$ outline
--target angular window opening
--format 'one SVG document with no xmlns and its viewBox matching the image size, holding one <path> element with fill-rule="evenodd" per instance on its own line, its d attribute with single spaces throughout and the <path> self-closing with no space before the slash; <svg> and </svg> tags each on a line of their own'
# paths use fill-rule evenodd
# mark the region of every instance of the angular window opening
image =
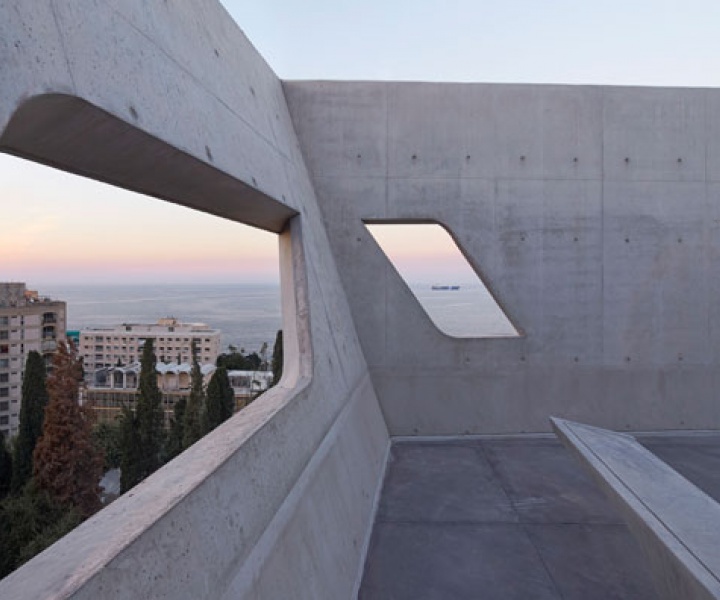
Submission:
<svg viewBox="0 0 720 600">
<path fill-rule="evenodd" d="M 0 169 L 2 221 L 0 282 L 23 282 L 28 290 L 38 291 L 31 301 L 38 304 L 37 335 L 26 340 L 25 353 L 37 348 L 49 359 L 56 340 L 72 337 L 79 346 L 79 354 L 83 357 L 87 385 L 116 388 L 112 410 L 96 410 L 98 422 L 114 422 L 123 402 L 118 395 L 134 393 L 133 365 L 139 360 L 143 348 L 137 339 L 101 343 L 79 332 L 95 329 L 113 337 L 113 327 L 125 334 L 132 323 L 155 324 L 169 316 L 181 323 L 205 323 L 220 336 L 201 338 L 209 342 L 197 347 L 200 365 L 215 365 L 218 355 L 240 354 L 252 358 L 253 373 L 270 367 L 277 330 L 281 330 L 278 235 L 9 155 L 0 153 Z M 162 348 L 158 338 L 154 346 L 158 361 L 180 365 L 191 362 L 191 354 L 180 341 Z M 255 376 L 260 383 L 252 389 L 235 389 L 238 410 L 258 396 L 258 388 L 266 389 L 267 377 Z M 172 416 L 172 374 L 161 374 L 159 384 L 167 384 L 166 417 Z M 9 435 L 17 433 L 17 418 L 2 428 Z M 44 302 L 47 298 L 67 303 L 59 311 Z M 171 323 L 165 328 L 178 336 L 181 329 Z M 226 363 L 230 370 L 242 371 L 233 361 Z M 112 378 L 100 369 L 114 371 Z"/>
<path fill-rule="evenodd" d="M 365 223 L 368 230 L 415 296 L 435 325 L 449 336 L 463 338 L 494 337 L 514 337 L 519 333 L 446 230 L 438 224 L 382 223 Z"/>
</svg>

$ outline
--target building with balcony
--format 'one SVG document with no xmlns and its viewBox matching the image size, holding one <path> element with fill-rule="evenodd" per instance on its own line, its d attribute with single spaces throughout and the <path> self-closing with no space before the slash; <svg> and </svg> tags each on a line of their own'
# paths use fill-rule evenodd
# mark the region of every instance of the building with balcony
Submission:
<svg viewBox="0 0 720 600">
<path fill-rule="evenodd" d="M 123 323 L 112 327 L 85 329 L 79 332 L 79 353 L 83 360 L 87 381 L 92 382 L 96 371 L 118 366 L 130 365 L 140 360 L 145 340 L 150 338 L 154 339 L 154 349 L 159 363 L 188 363 L 192 361 L 192 342 L 196 344 L 198 361 L 202 365 L 214 365 L 220 352 L 221 332 L 202 323 L 183 323 L 172 317 L 158 319 L 157 323 L 149 324 Z"/>
<path fill-rule="evenodd" d="M 26 359 L 29 352 L 36 351 L 43 355 L 49 369 L 58 340 L 64 339 L 66 322 L 66 303 L 41 296 L 37 291 L 27 289 L 25 283 L 15 282 L 0 282 L 0 430 L 7 435 L 14 435 L 17 431 L 21 401 L 22 380 Z"/>
</svg>

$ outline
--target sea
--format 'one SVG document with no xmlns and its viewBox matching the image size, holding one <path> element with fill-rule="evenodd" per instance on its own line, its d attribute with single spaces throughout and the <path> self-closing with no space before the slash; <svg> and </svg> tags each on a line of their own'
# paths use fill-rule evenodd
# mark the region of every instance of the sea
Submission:
<svg viewBox="0 0 720 600">
<path fill-rule="evenodd" d="M 244 349 L 246 353 L 259 352 L 263 343 L 267 343 L 271 353 L 277 332 L 281 327 L 280 284 L 174 285 L 166 284 L 144 285 L 48 285 L 39 287 L 39 294 L 67 302 L 67 329 L 72 330 L 115 325 L 125 323 L 153 323 L 164 317 L 174 317 L 183 322 L 201 322 L 221 331 L 222 337 L 221 348 L 224 352 L 230 344 Z"/>
<path fill-rule="evenodd" d="M 172 285 L 145 285 L 48 285 L 39 288 L 40 294 L 67 302 L 67 329 L 72 330 L 115 325 L 125 323 L 153 323 L 164 317 L 174 317 L 183 322 L 201 322 L 221 331 L 222 336 L 221 347 L 224 352 L 229 344 L 244 349 L 246 353 L 259 352 L 266 342 L 271 352 L 277 332 L 281 327 L 280 284 Z M 440 329 L 455 337 L 517 336 L 516 331 L 483 285 L 464 285 L 457 291 L 434 291 L 429 283 L 414 283 L 410 288 Z"/>
</svg>

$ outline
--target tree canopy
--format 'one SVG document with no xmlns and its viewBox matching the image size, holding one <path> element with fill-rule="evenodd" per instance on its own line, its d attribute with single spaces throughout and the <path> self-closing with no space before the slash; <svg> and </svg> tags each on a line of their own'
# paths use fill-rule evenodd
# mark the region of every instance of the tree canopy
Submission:
<svg viewBox="0 0 720 600">
<path fill-rule="evenodd" d="M 162 405 L 162 394 L 157 383 L 156 359 L 153 346 L 153 339 L 148 337 L 143 348 L 136 406 L 136 415 L 141 454 L 143 458 L 142 477 L 146 477 L 159 468 L 162 464 L 161 450 L 162 452 L 164 433 L 164 413 Z"/>
<path fill-rule="evenodd" d="M 0 499 L 4 498 L 9 493 L 11 486 L 11 482 L 13 471 L 13 461 L 12 456 L 6 445 L 4 434 L 0 430 Z"/>
<path fill-rule="evenodd" d="M 224 367 L 218 367 L 211 378 L 207 388 L 207 397 L 205 415 L 205 426 L 204 428 L 206 433 L 212 430 L 232 416 L 235 406 L 235 400 L 234 391 L 230 384 L 227 371 Z"/>
<path fill-rule="evenodd" d="M 24 370 L 18 433 L 15 445 L 15 453 L 13 466 L 12 487 L 13 491 L 17 491 L 25 485 L 31 477 L 33 472 L 33 453 L 38 440 L 42 434 L 45 410 L 48 402 L 48 395 L 46 385 L 46 370 L 45 363 L 41 355 L 36 351 L 29 351 Z"/>
<path fill-rule="evenodd" d="M 230 347 L 230 352 L 221 354 L 217 357 L 216 364 L 219 367 L 225 367 L 228 371 L 233 370 L 255 371 L 260 370 L 262 363 L 262 358 L 256 351 L 245 356 L 243 349 L 238 350 L 234 347 Z"/>
<path fill-rule="evenodd" d="M 183 448 L 187 448 L 193 444 L 203 436 L 203 411 L 205 403 L 205 396 L 203 386 L 203 377 L 197 357 L 197 349 L 194 339 L 192 345 L 193 362 L 191 373 L 191 387 L 187 402 L 185 409 L 183 435 Z"/>
<path fill-rule="evenodd" d="M 138 391 L 134 411 L 129 407 L 124 407 L 120 420 L 121 472 L 121 491 L 125 492 L 155 471 L 163 464 L 164 424 L 164 413 L 162 405 L 162 395 L 157 382 L 156 360 L 153 338 L 147 338 L 144 344 L 141 358 Z"/>
<path fill-rule="evenodd" d="M 78 403 L 79 382 L 82 374 L 80 363 L 66 343 L 60 342 L 53 358 L 53 370 L 47 381 L 49 400 L 46 410 L 42 434 L 35 448 L 33 456 L 34 480 L 40 490 L 44 490 L 58 502 L 74 506 L 83 517 L 88 516 L 100 508 L 99 491 L 99 482 L 104 461 L 101 452 L 93 442 L 90 420 Z"/>
</svg>

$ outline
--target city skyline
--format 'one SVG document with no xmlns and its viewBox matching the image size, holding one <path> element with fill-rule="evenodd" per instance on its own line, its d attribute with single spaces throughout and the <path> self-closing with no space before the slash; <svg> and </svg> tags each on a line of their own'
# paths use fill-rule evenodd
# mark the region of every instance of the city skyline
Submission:
<svg viewBox="0 0 720 600">
<path fill-rule="evenodd" d="M 224 6 L 282 79 L 360 79 L 687 86 L 717 86 L 720 82 L 720 39 L 714 34 L 720 7 L 706 1 L 622 3 L 612 0 L 594 8 L 563 0 L 538 4 L 526 0 L 504 3 L 481 3 L 457 0 L 449 5 L 435 0 L 418 3 L 343 2 L 270 0 L 259 5 L 225 0 Z M 259 283 L 279 280 L 276 235 L 0 154 L 0 176 L 5 230 L 0 242 L 0 280 L 27 281 L 31 287 L 64 283 Z M 412 262 L 453 270 L 440 253 L 435 261 L 426 257 L 426 245 L 415 245 L 410 238 L 397 237 Z"/>
</svg>

